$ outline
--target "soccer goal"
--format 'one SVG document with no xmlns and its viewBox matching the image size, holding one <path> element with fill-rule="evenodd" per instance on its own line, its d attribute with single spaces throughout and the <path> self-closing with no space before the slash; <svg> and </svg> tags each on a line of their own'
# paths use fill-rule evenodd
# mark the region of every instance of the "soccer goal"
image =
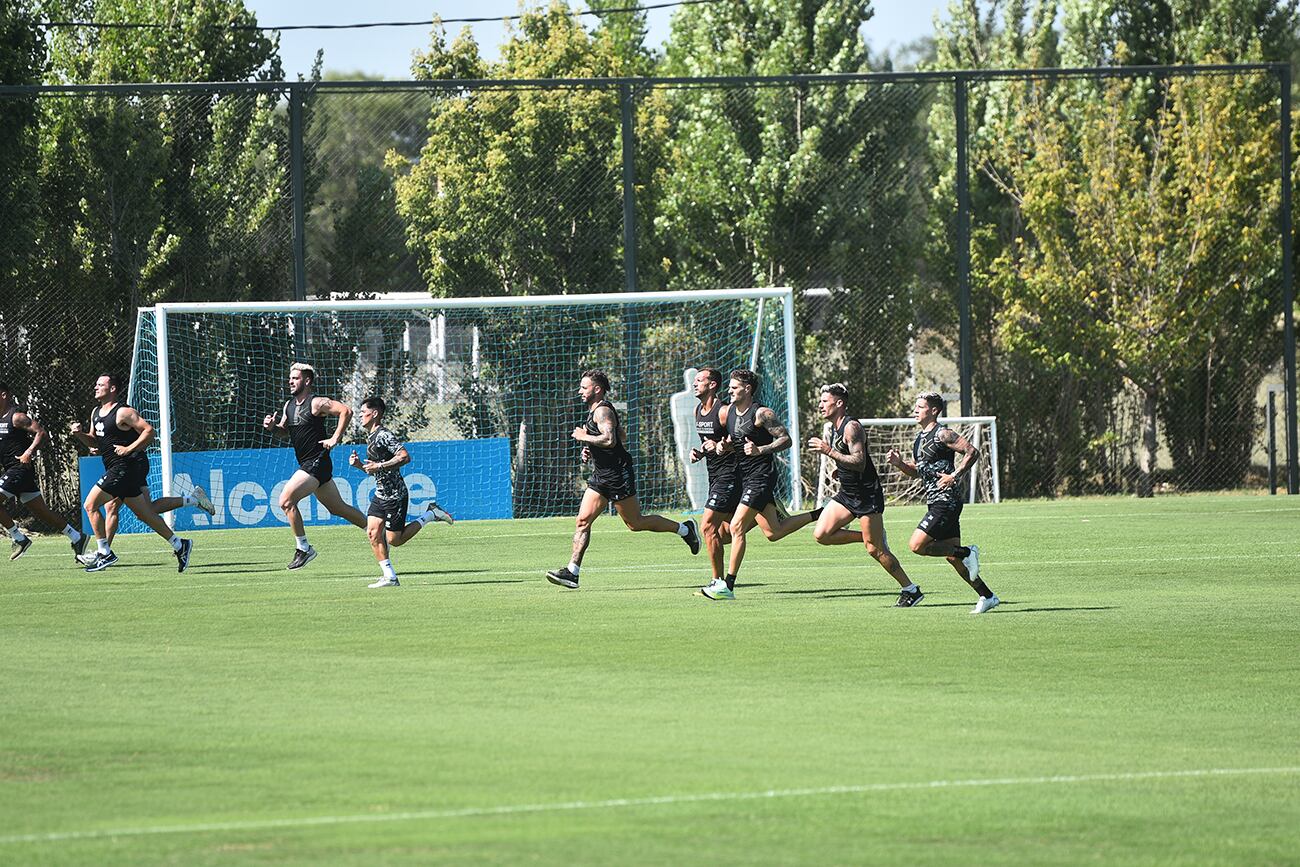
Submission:
<svg viewBox="0 0 1300 867">
<path fill-rule="evenodd" d="M 892 504 L 899 504 L 924 502 L 925 496 L 920 480 L 907 477 L 888 464 L 886 456 L 891 448 L 897 448 L 905 459 L 911 460 L 913 440 L 918 430 L 915 419 L 909 418 L 859 418 L 866 434 L 867 450 L 880 475 L 887 501 Z M 1000 502 L 1000 484 L 998 461 L 997 419 L 993 416 L 960 416 L 940 419 L 942 423 L 961 433 L 970 443 L 981 450 L 981 456 L 975 470 L 968 476 L 963 493 L 966 502 Z M 834 463 L 823 456 L 819 464 L 817 491 L 817 505 L 823 504 L 839 490 Z M 830 423 L 823 426 L 823 437 L 830 437 Z"/>
<path fill-rule="evenodd" d="M 355 407 L 372 394 L 388 402 L 387 424 L 408 446 L 414 460 L 405 470 L 414 515 L 434 496 L 460 518 L 533 517 L 573 513 L 588 473 L 571 432 L 587 415 L 577 391 L 582 370 L 602 368 L 613 382 L 611 398 L 623 418 L 637 470 L 637 492 L 645 509 L 690 509 L 687 468 L 676 444 L 672 404 L 687 367 L 756 368 L 761 378 L 759 399 L 786 419 L 798 440 L 792 290 L 783 288 L 587 295 L 278 303 L 162 304 L 140 311 L 129 388 L 130 401 L 158 428 L 152 489 L 167 496 L 203 484 L 219 510 L 214 518 L 187 509 L 176 514 L 179 527 L 275 526 L 286 521 L 277 504 L 282 486 L 296 468 L 291 449 L 262 429 L 264 415 L 283 411 L 290 364 L 308 362 L 318 372 L 314 392 Z M 333 455 L 335 480 L 344 499 L 364 509 L 371 491 L 369 478 L 348 466 L 347 457 L 365 438 L 356 422 Z M 781 495 L 797 508 L 802 494 L 798 463 L 783 455 Z M 302 510 L 311 523 L 330 523 L 331 516 L 312 499 Z"/>
</svg>

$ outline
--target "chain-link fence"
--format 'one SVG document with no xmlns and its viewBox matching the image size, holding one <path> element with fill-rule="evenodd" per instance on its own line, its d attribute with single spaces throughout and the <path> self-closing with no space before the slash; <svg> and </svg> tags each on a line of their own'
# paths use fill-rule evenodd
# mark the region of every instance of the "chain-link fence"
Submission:
<svg viewBox="0 0 1300 867">
<path fill-rule="evenodd" d="M 4 154 L 0 311 L 10 384 L 57 435 L 43 459 L 46 488 L 57 509 L 75 509 L 74 446 L 60 432 L 87 413 L 94 376 L 129 364 L 137 308 L 159 302 L 371 297 L 399 291 L 463 296 L 790 285 L 795 288 L 803 430 L 817 430 L 816 393 L 823 381 L 846 382 L 855 414 L 878 417 L 906 415 L 916 391 L 938 390 L 966 414 L 998 415 L 1004 497 L 1266 487 L 1266 390 L 1286 380 L 1289 202 L 1282 201 L 1290 71 L 1272 64 L 1235 67 L 541 82 L 301 83 L 0 89 Z M 1283 489 L 1295 398 L 1278 401 Z"/>
</svg>

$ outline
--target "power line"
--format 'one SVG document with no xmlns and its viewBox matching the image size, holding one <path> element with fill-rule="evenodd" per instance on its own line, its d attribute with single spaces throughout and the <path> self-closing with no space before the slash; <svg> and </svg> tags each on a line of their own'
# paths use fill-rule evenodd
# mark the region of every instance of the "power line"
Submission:
<svg viewBox="0 0 1300 867">
<path fill-rule="evenodd" d="M 316 24 L 273 26 L 232 24 L 223 25 L 224 29 L 240 31 L 348 30 L 393 27 L 431 26 L 435 24 L 480 23 L 523 19 L 525 14 L 439 19 L 415 21 L 372 22 L 348 24 Z M 155 30 L 174 29 L 177 25 L 157 22 L 104 22 L 61 20 L 40 21 L 41 26 L 49 28 L 71 28 L 131 30 Z M 729 0 L 674 0 L 670 2 L 597 10 L 581 10 L 573 14 L 599 16 L 622 13 L 628 13 L 690 5 L 704 5 L 725 2 Z"/>
</svg>

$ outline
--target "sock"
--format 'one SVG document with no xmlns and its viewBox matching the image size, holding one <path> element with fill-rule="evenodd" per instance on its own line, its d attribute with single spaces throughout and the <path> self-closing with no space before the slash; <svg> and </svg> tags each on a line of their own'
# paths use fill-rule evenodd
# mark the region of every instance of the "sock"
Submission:
<svg viewBox="0 0 1300 867">
<path fill-rule="evenodd" d="M 989 598 L 995 595 L 982 579 L 977 579 L 973 582 L 970 582 L 973 589 L 975 589 L 980 596 L 984 598 Z"/>
<path fill-rule="evenodd" d="M 20 542 L 25 541 L 27 537 L 20 527 L 16 525 L 7 531 L 14 542 Z"/>
<path fill-rule="evenodd" d="M 197 501 L 193 494 L 185 494 L 182 498 L 182 507 L 191 507 L 196 505 Z"/>
<path fill-rule="evenodd" d="M 171 538 L 168 541 L 174 551 L 179 552 L 182 547 L 180 537 L 173 534 Z"/>
<path fill-rule="evenodd" d="M 307 536 L 295 536 L 297 550 L 306 552 L 310 547 L 307 540 Z"/>
<path fill-rule="evenodd" d="M 580 567 L 576 562 L 570 562 L 567 567 L 568 571 L 576 577 L 579 575 Z"/>
<path fill-rule="evenodd" d="M 970 547 L 958 546 L 953 549 L 954 556 L 964 560 L 970 553 Z"/>
<path fill-rule="evenodd" d="M 813 510 L 809 513 L 811 518 L 814 522 L 818 520 L 823 512 L 825 507 L 820 507 Z"/>
<path fill-rule="evenodd" d="M 918 589 L 917 585 L 913 582 L 906 587 L 901 588 L 901 592 L 912 593 L 916 592 Z"/>
<path fill-rule="evenodd" d="M 71 525 L 65 525 L 64 529 L 61 531 L 71 542 L 75 543 L 80 539 L 82 535 L 79 530 Z"/>
<path fill-rule="evenodd" d="M 678 535 L 684 538 L 689 534 L 689 529 L 688 525 L 684 522 L 678 524 L 677 531 L 676 531 Z"/>
<path fill-rule="evenodd" d="M 397 576 L 389 558 L 378 562 L 382 573 L 385 578 L 395 579 Z"/>
<path fill-rule="evenodd" d="M 99 554 L 107 555 L 111 553 L 111 549 L 106 539 L 97 539 L 97 549 Z"/>
<path fill-rule="evenodd" d="M 727 574 L 724 579 L 728 589 L 733 591 L 737 578 L 736 574 Z"/>
</svg>

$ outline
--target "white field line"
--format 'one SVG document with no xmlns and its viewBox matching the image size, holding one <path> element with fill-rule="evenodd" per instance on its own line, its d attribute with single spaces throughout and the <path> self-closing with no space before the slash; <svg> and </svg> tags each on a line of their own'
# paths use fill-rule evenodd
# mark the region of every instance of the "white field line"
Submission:
<svg viewBox="0 0 1300 867">
<path fill-rule="evenodd" d="M 712 802 L 746 801 L 929 790 L 1129 782 L 1198 778 L 1298 774 L 1300 767 L 1264 767 L 1260 768 L 1226 768 L 999 778 L 946 780 L 848 785 L 741 792 L 721 792 L 498 806 L 298 817 L 78 830 L 0 836 L 0 845 L 43 843 L 156 835 L 270 830 L 403 821 L 421 821 L 610 809 Z"/>
</svg>

